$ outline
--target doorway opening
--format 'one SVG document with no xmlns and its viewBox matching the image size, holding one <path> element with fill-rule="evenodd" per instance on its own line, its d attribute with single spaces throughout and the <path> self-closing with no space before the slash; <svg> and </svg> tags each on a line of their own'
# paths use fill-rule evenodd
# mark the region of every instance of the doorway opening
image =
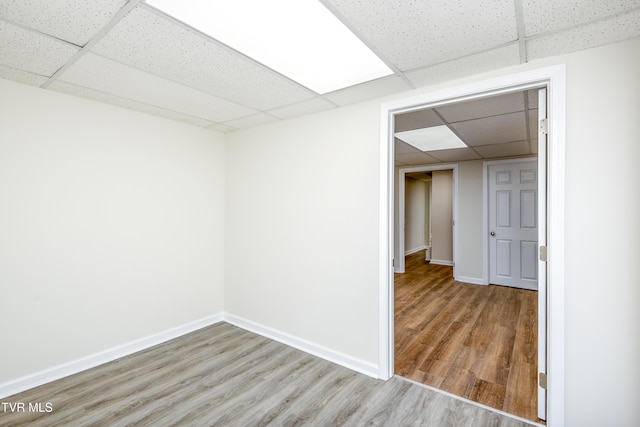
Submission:
<svg viewBox="0 0 640 427">
<path fill-rule="evenodd" d="M 397 115 L 446 106 L 459 107 L 468 101 L 474 102 L 490 97 L 541 88 L 550 89 L 549 147 L 544 146 L 540 163 L 544 176 L 544 181 L 551 190 L 547 198 L 548 204 L 545 215 L 550 228 L 555 230 L 553 235 L 549 234 L 547 244 L 556 250 L 542 262 L 546 265 L 545 277 L 549 287 L 542 302 L 553 301 L 540 315 L 545 326 L 543 340 L 545 348 L 545 369 L 539 377 L 546 380 L 545 397 L 548 390 L 550 398 L 543 408 L 542 418 L 562 423 L 563 415 L 563 396 L 559 391 L 563 390 L 563 335 L 564 313 L 562 305 L 557 304 L 562 300 L 562 252 L 556 252 L 563 247 L 564 237 L 562 220 L 563 202 L 559 195 L 563 194 L 562 172 L 563 168 L 564 126 L 564 67 L 552 67 L 547 69 L 477 83 L 424 95 L 383 105 L 382 112 L 382 158 L 381 167 L 388 172 L 382 174 L 381 187 L 381 234 L 388 245 L 381 248 L 381 293 L 380 378 L 388 378 L 394 374 L 394 317 L 393 260 L 399 258 L 394 244 L 393 205 L 394 184 L 396 176 L 394 172 L 394 120 Z M 456 261 L 456 269 L 460 269 L 463 264 Z M 538 126 L 537 120 L 532 125 L 536 130 Z M 468 269 L 456 273 L 465 275 Z M 464 124 L 457 130 L 463 133 Z M 547 297 L 554 295 L 558 298 L 553 300 Z M 474 165 L 482 171 L 482 166 Z"/>
</svg>

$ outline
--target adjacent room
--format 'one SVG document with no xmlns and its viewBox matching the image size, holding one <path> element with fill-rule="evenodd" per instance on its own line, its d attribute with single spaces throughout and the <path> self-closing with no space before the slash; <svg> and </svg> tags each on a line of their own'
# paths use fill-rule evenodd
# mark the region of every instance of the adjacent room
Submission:
<svg viewBox="0 0 640 427">
<path fill-rule="evenodd" d="M 640 344 L 637 277 L 640 158 L 640 3 L 636 1 L 420 1 L 279 0 L 275 1 L 28 0 L 0 2 L 0 327 L 0 425 L 167 425 L 171 424 L 284 425 L 530 425 L 567 426 L 634 426 L 640 417 Z M 503 184 L 515 175 L 538 183 L 519 194 L 523 206 L 548 201 L 548 247 L 530 236 L 520 240 L 519 263 L 488 263 L 513 259 L 499 222 L 493 229 L 485 205 L 510 206 L 503 190 L 485 185 L 485 180 Z M 438 197 L 434 182 L 452 185 L 451 231 L 423 220 L 408 236 L 394 228 L 394 201 L 402 185 L 422 198 L 425 219 L 428 198 Z M 434 127 L 462 138 L 468 146 L 433 150 L 395 141 L 396 134 Z M 547 287 L 509 286 L 496 281 L 519 264 L 518 278 L 542 280 L 539 265 L 549 268 Z M 544 297 L 492 296 L 482 305 L 480 291 L 501 287 Z M 547 88 L 548 122 L 540 129 L 534 93 Z M 545 394 L 544 414 L 518 411 Z M 513 384 L 538 390 L 511 399 L 506 391 Z M 547 153 L 536 150 L 536 134 L 548 130 Z M 407 278 L 404 289 L 393 300 L 394 276 Z M 420 346 L 412 346 L 408 328 L 418 332 Z M 450 235 L 450 249 L 438 243 L 443 231 Z M 523 209 L 523 224 L 541 223 Z M 483 362 L 492 351 L 500 366 Z M 411 368 L 401 360 L 404 353 L 417 363 Z M 523 165 L 534 158 L 544 171 Z M 499 142 L 497 136 L 506 131 L 517 133 Z M 429 316 L 400 319 L 409 312 Z M 489 351 L 488 341 L 504 344 Z M 512 314 L 517 326 L 504 324 Z M 462 343 L 456 351 L 444 344 Z M 476 376 L 454 376 L 465 370 Z"/>
</svg>

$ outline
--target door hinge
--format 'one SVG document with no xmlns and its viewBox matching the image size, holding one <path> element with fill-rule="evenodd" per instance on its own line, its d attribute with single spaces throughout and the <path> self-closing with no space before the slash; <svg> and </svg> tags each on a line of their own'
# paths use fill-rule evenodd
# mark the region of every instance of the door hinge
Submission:
<svg viewBox="0 0 640 427">
<path fill-rule="evenodd" d="M 547 388 L 547 374 L 545 373 L 540 372 L 539 375 L 539 386 L 544 389 L 546 390 Z"/>
<path fill-rule="evenodd" d="M 543 245 L 539 247 L 539 260 L 545 262 L 548 260 L 547 248 L 548 247 Z"/>
<path fill-rule="evenodd" d="M 548 119 L 546 118 L 539 120 L 539 131 L 546 135 L 548 134 Z"/>
</svg>

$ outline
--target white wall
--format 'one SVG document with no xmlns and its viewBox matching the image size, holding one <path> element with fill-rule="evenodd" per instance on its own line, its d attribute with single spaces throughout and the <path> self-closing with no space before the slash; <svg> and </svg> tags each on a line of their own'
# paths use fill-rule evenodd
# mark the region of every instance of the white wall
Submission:
<svg viewBox="0 0 640 427">
<path fill-rule="evenodd" d="M 549 373 L 566 377 L 566 426 L 634 426 L 640 418 L 640 309 L 640 289 L 636 265 L 639 258 L 640 156 L 640 38 L 625 42 L 504 69 L 302 118 L 233 133 L 226 138 L 225 311 L 376 365 L 378 361 L 378 244 L 380 102 L 551 64 L 567 64 L 566 188 L 566 305 L 565 372 Z M 220 310 L 221 211 L 221 137 L 201 130 L 58 95 L 2 82 L 0 141 L 0 192 L 2 207 L 0 252 L 1 317 L 4 328 L 2 378 L 12 377 Z M 596 224 L 604 230 L 596 236 L 589 232 Z"/>
<path fill-rule="evenodd" d="M 220 134 L 186 125 L 0 79 L 0 324 L 3 328 L 0 358 L 0 383 L 90 355 L 221 312 L 223 308 L 224 145 Z"/>
<path fill-rule="evenodd" d="M 377 364 L 378 223 L 379 143 L 379 105 L 383 101 L 537 67 L 563 63 L 567 65 L 566 240 L 566 426 L 633 425 L 640 416 L 636 398 L 640 395 L 640 322 L 638 274 L 635 264 L 640 255 L 636 240 L 640 235 L 638 219 L 640 169 L 636 164 L 640 158 L 640 78 L 640 38 L 634 40 L 445 83 L 404 94 L 233 134 L 228 139 L 227 164 L 226 309 L 253 320 Z M 607 228 L 597 240 L 583 230 L 592 229 L 594 223 Z M 248 253 L 254 254 L 255 269 L 241 268 Z M 594 193 L 601 199 L 598 205 L 593 204 Z M 594 170 L 604 179 L 593 179 Z"/>
</svg>

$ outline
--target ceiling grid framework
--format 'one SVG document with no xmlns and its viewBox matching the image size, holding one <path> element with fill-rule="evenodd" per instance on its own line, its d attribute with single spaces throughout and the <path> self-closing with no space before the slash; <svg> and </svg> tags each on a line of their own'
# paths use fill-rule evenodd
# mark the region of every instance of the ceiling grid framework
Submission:
<svg viewBox="0 0 640 427">
<path fill-rule="evenodd" d="M 392 75 L 325 94 L 319 94 L 152 7 L 143 0 L 5 0 L 0 3 L 0 77 L 28 84 L 226 132 L 306 115 L 528 61 L 603 45 L 640 36 L 640 0 L 566 0 L 559 2 L 544 0 L 428 0 L 407 2 L 400 0 L 319 0 L 322 4 L 392 69 Z M 467 156 L 484 156 L 496 150 L 491 144 L 474 146 Z M 528 137 L 520 141 L 512 141 L 511 152 L 519 152 L 532 141 Z M 526 124 L 532 117 L 524 109 L 513 116 Z M 466 124 L 451 124 L 455 132 L 464 134 Z M 398 151 L 399 159 L 416 153 L 403 153 Z"/>
</svg>

